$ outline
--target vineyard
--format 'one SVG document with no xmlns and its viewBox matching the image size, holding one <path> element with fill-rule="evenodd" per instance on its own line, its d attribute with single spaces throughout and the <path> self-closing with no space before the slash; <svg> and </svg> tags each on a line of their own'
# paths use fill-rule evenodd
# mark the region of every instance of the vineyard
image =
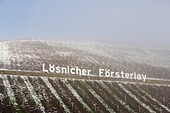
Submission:
<svg viewBox="0 0 170 113">
<path fill-rule="evenodd" d="M 51 77 L 35 76 L 28 76 L 8 75 L 4 75 L 0 74 L 0 113 L 65 113 L 63 112 L 72 113 L 90 113 L 94 112 L 95 113 L 115 113 L 113 112 L 120 113 L 170 113 L 170 85 L 166 84 L 150 84 L 146 83 L 124 82 L 100 80 L 75 79 Z"/>
<path fill-rule="evenodd" d="M 0 113 L 170 113 L 170 75 L 169 77 L 170 69 L 170 49 L 161 49 L 145 48 L 125 46 L 113 45 L 101 43 L 87 42 L 61 41 L 51 41 L 29 40 L 21 40 L 19 41 L 6 41 L 0 42 Z M 81 69 L 88 69 L 92 71 L 90 76 L 80 76 L 80 74 L 72 75 L 71 74 L 43 72 L 42 65 L 52 64 L 61 67 L 77 67 Z M 135 72 L 148 75 L 146 81 L 119 78 L 113 77 L 104 77 L 106 76 L 99 77 L 99 68 L 108 69 L 115 72 L 122 71 L 129 73 Z"/>
<path fill-rule="evenodd" d="M 112 71 L 116 71 L 135 72 L 148 75 L 147 77 L 152 78 L 157 78 L 170 79 L 169 73 L 170 73 L 170 49 L 158 49 L 134 47 L 127 46 L 127 47 L 112 44 L 98 43 L 92 42 L 88 42 L 64 41 L 59 41 L 61 40 L 53 41 L 27 40 L 20 40 L 18 41 L 8 41 L 0 42 L 0 69 L 12 70 L 21 71 L 42 71 L 42 65 L 44 64 L 48 65 L 49 64 L 54 64 L 61 67 L 64 66 L 68 66 L 73 67 L 77 66 L 80 68 L 91 69 L 94 75 L 99 75 L 98 70 L 100 68 L 107 69 L 111 69 Z"/>
</svg>

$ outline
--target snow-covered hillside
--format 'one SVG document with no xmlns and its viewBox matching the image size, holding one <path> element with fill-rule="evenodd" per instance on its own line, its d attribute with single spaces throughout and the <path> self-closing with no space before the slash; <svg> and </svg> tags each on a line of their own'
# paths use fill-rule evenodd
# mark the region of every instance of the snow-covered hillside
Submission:
<svg viewBox="0 0 170 113">
<path fill-rule="evenodd" d="M 0 113 L 61 113 L 120 113 L 169 113 L 170 111 L 170 97 L 169 99 L 170 93 L 170 84 L 149 84 L 141 83 L 143 84 L 135 83 L 117 82 L 113 81 L 93 80 L 68 79 L 52 77 L 23 76 L 13 75 L 0 75 Z"/>
<path fill-rule="evenodd" d="M 78 66 L 81 68 L 88 68 L 92 69 L 94 74 L 98 74 L 97 72 L 98 68 L 106 68 L 111 69 L 115 71 L 119 71 L 123 70 L 124 71 L 131 72 L 146 73 L 148 77 L 161 78 L 170 78 L 170 50 L 160 49 L 154 49 L 125 46 L 120 46 L 112 44 L 100 43 L 90 42 L 72 41 L 68 41 L 60 40 L 56 41 L 24 40 L 20 40 L 16 41 L 6 41 L 0 42 L 0 69 L 17 70 L 38 71 L 42 71 L 42 64 L 45 63 L 49 64 L 50 63 L 59 65 L 63 66 L 65 65 L 74 66 Z"/>
</svg>

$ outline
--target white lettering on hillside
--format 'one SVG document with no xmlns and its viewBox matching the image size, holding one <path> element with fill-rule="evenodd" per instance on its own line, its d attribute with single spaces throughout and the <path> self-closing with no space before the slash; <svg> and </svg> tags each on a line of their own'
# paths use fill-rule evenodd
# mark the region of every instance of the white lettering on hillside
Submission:
<svg viewBox="0 0 170 113">
<path fill-rule="evenodd" d="M 50 64 L 46 66 L 43 62 L 42 67 L 43 72 L 45 72 L 49 73 L 47 72 L 61 74 L 76 75 L 85 75 L 90 76 L 94 75 L 94 76 L 96 75 L 92 74 L 92 70 L 90 69 L 86 69 L 84 68 L 82 69 L 76 66 L 73 67 L 69 66 L 65 66 L 59 67 L 61 66 L 55 66 L 54 64 Z M 145 82 L 146 78 L 147 78 L 146 75 L 147 74 L 140 74 L 136 72 L 126 73 L 128 72 L 120 71 L 121 72 L 117 71 L 112 71 L 109 69 L 103 69 L 99 68 L 98 73 L 99 75 L 97 76 L 102 77 L 112 77 L 126 79 L 140 80 L 144 82 Z"/>
</svg>

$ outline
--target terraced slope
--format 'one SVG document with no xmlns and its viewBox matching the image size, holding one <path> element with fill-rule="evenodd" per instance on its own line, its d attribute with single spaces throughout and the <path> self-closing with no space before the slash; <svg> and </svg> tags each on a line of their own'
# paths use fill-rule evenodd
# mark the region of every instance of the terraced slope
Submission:
<svg viewBox="0 0 170 113">
<path fill-rule="evenodd" d="M 80 68 L 87 68 L 92 70 L 92 73 L 98 75 L 98 71 L 99 67 L 102 68 L 110 69 L 113 71 L 122 71 L 131 72 L 144 73 L 150 78 L 163 78 L 170 79 L 170 49 L 156 49 L 143 47 L 139 47 L 121 46 L 112 44 L 100 43 L 91 42 L 71 41 L 59 41 L 61 40 L 53 41 L 27 40 L 20 40 L 18 41 L 8 41 L 0 42 L 0 69 L 14 70 L 33 71 L 42 71 L 42 63 L 49 64 L 53 64 L 61 66 L 77 66 Z"/>
<path fill-rule="evenodd" d="M 161 84 L 136 83 L 132 82 L 122 82 L 99 80 L 71 79 L 65 78 L 33 76 L 4 75 L 0 75 L 0 113 L 10 113 L 14 112 L 19 113 L 65 113 L 63 112 L 70 113 L 72 112 L 77 113 L 92 113 L 90 112 L 99 113 L 115 113 L 113 112 L 122 113 L 170 113 L 170 85 L 168 84 L 161 85 Z"/>
<path fill-rule="evenodd" d="M 34 40 L 30 41 L 26 40 L 21 40 L 19 41 L 6 41 L 0 42 L 0 113 L 74 113 L 115 113 L 169 113 L 170 111 L 170 57 L 170 49 L 159 49 L 124 46 L 113 45 L 101 43 L 87 42 L 63 41 L 41 41 Z M 92 70 L 92 75 L 86 76 L 63 74 L 46 73 L 42 72 L 42 64 L 54 64 L 58 66 L 67 66 L 83 68 Z M 99 77 L 98 69 L 100 68 L 109 69 L 113 71 L 135 72 L 148 75 L 145 82 L 138 80 L 134 80 L 110 77 Z"/>
</svg>

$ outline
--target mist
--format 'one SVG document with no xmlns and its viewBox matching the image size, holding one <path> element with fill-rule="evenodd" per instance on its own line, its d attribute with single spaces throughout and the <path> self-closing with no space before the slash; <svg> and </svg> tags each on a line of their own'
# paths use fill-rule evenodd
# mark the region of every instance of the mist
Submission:
<svg viewBox="0 0 170 113">
<path fill-rule="evenodd" d="M 143 1 L 129 0 L 128 1 L 122 0 L 117 1 L 111 0 L 104 1 L 100 0 L 72 1 L 66 1 L 68 2 L 54 0 L 48 1 L 37 0 L 21 1 L 20 0 L 14 1 L 10 1 L 0 0 L 0 40 L 7 40 L 30 39 L 61 39 L 88 40 L 104 42 L 137 45 L 145 45 L 170 48 L 170 31 L 170 14 L 169 16 L 170 8 L 170 0 L 141 0 Z"/>
</svg>

